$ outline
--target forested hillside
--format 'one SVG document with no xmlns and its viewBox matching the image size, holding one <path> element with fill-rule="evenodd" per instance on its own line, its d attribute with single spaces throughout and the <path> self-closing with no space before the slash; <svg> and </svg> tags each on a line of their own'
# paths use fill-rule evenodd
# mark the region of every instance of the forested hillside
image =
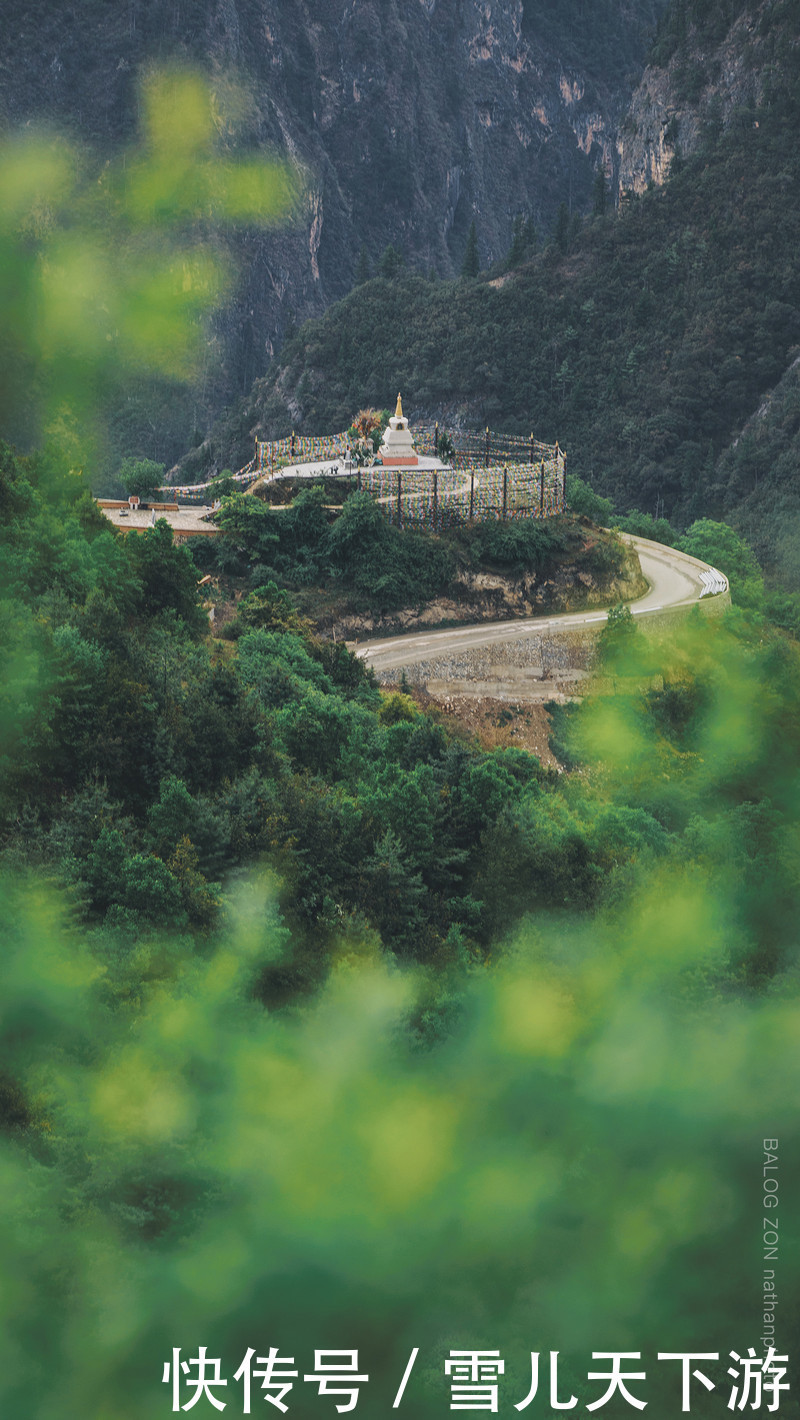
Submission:
<svg viewBox="0 0 800 1420">
<path fill-rule="evenodd" d="M 488 752 L 427 714 L 405 693 L 381 694 L 347 650 L 315 639 L 275 584 L 244 597 L 234 639 L 213 640 L 197 598 L 198 570 L 163 525 L 127 540 L 110 530 L 71 476 L 44 456 L 23 463 L 2 451 L 2 676 L 0 683 L 0 886 L 4 918 L 0 1160 L 7 1185 L 3 1253 L 13 1314 L 13 1360 L 0 1381 L 9 1412 L 98 1420 L 110 1411 L 143 1420 L 166 1405 L 162 1377 L 202 1343 L 233 1399 L 257 1328 L 305 1367 L 318 1340 L 359 1348 L 368 1416 L 390 1403 L 413 1342 L 425 1351 L 411 1391 L 420 1415 L 440 1415 L 449 1348 L 495 1338 L 505 1357 L 504 1394 L 513 1401 L 529 1391 L 531 1327 L 564 1355 L 561 1380 L 587 1403 L 599 1392 L 585 1377 L 596 1333 L 647 1356 L 647 1393 L 668 1414 L 678 1407 L 677 1377 L 650 1359 L 665 1342 L 720 1351 L 757 1331 L 746 1305 L 761 1234 L 751 1240 L 753 1137 L 762 1137 L 764 1112 L 788 1153 L 796 1114 L 796 836 L 800 651 L 757 618 L 690 623 L 668 644 L 650 644 L 622 615 L 612 620 L 601 651 L 614 696 L 552 713 L 559 774 L 518 749 Z M 795 1295 L 787 1274 L 780 1301 L 790 1325 Z M 793 1268 L 792 1244 L 783 1242 L 781 1268 Z M 175 1372 L 182 1404 L 194 1385 Z M 241 565 L 241 536 L 228 549 Z"/>
<path fill-rule="evenodd" d="M 12 653 L 4 696 L 3 829 L 6 859 L 36 864 L 72 885 L 81 914 L 107 941 L 145 938 L 154 929 L 210 931 L 225 920 L 218 881 L 267 852 L 284 877 L 285 909 L 298 934 L 280 979 L 320 981 L 345 934 L 364 935 L 404 959 L 466 963 L 488 950 L 492 936 L 520 913 L 501 889 L 508 875 L 480 845 L 496 839 L 498 823 L 527 795 L 553 808 L 536 852 L 553 865 L 536 890 L 546 897 L 593 901 L 608 868 L 603 828 L 568 811 L 553 777 L 522 752 L 485 754 L 426 718 L 407 696 L 381 697 L 369 672 L 343 645 L 317 639 L 277 583 L 322 584 L 331 574 L 363 604 L 390 607 L 409 595 L 424 599 L 452 574 L 453 549 L 435 539 L 391 529 L 366 494 L 352 498 L 330 528 L 320 498 L 306 494 L 289 514 L 278 518 L 253 499 L 232 500 L 221 516 L 224 546 L 197 545 L 205 567 L 210 553 L 251 588 L 224 640 L 211 640 L 195 587 L 200 576 L 187 549 L 173 547 L 166 524 L 128 540 L 113 531 L 88 498 L 44 458 L 22 467 L 7 450 L 2 463 L 4 593 L 15 598 L 7 623 Z M 563 554 L 575 536 L 563 528 L 535 525 L 507 551 L 531 570 Z M 572 869 L 566 844 L 576 833 L 582 844 Z M 39 683 L 48 692 L 32 706 L 26 692 Z M 497 536 L 495 560 L 505 553 Z"/>
<path fill-rule="evenodd" d="M 736 521 L 754 548 L 762 565 L 781 583 L 795 590 L 800 584 L 800 358 L 795 357 L 784 376 L 746 423 L 741 434 L 722 455 L 715 470 L 715 494 L 721 505 Z"/>
<path fill-rule="evenodd" d="M 800 169 L 796 136 L 800 122 L 800 56 L 797 3 L 778 1 L 738 8 L 733 38 L 751 34 L 761 97 L 724 114 L 709 101 L 692 153 L 674 157 L 668 182 L 622 202 L 619 212 L 598 209 L 579 229 L 566 223 L 542 250 L 506 271 L 502 265 L 475 278 L 441 283 L 404 271 L 366 283 L 287 343 L 269 375 L 192 461 L 192 468 L 249 456 L 254 429 L 279 434 L 293 426 L 312 432 L 340 426 L 356 398 L 384 402 L 399 387 L 413 414 L 529 432 L 567 448 L 573 469 L 625 508 L 636 507 L 684 525 L 702 514 L 742 521 L 775 576 L 796 586 L 792 557 L 765 531 L 773 492 L 786 513 L 795 507 L 787 476 L 791 460 L 761 470 L 750 457 L 753 439 L 727 454 L 739 431 L 795 358 L 800 332 L 800 284 L 794 239 L 800 217 Z M 702 6 L 684 7 L 683 39 L 662 35 L 661 46 L 702 46 Z M 745 7 L 752 24 L 740 22 Z"/>
<path fill-rule="evenodd" d="M 486 1411 L 603 1408 L 616 1376 L 658 1420 L 691 1411 L 706 1418 L 745 1408 L 757 1380 L 762 1409 L 797 1417 L 798 1232 L 791 1224 L 798 1137 L 800 742 L 800 644 L 766 618 L 760 570 L 734 530 L 702 518 L 687 531 L 689 550 L 730 572 L 734 605 L 647 635 L 622 605 L 598 632 L 599 679 L 579 703 L 549 705 L 551 765 L 517 747 L 491 748 L 404 684 L 384 691 L 342 642 L 316 636 L 303 612 L 330 597 L 381 610 L 437 593 L 459 567 L 507 569 L 534 582 L 567 557 L 595 580 L 624 572 L 629 555 L 578 512 L 608 521 L 610 505 L 570 474 L 571 516 L 475 524 L 447 537 L 392 527 L 364 491 L 331 508 L 323 488 L 271 508 L 220 484 L 219 535 L 176 546 L 165 520 L 124 537 L 89 496 L 117 434 L 107 418 L 116 397 L 190 387 L 203 361 L 202 324 L 231 291 L 219 230 L 287 217 L 286 173 L 229 151 L 212 94 L 195 75 L 152 74 L 143 95 L 142 140 L 112 160 L 30 132 L 0 154 L 0 393 L 7 416 L 41 414 L 40 446 L 25 455 L 0 442 L 0 1413 L 14 1420 L 151 1420 L 167 1414 L 270 1414 L 278 1395 L 296 1420 L 330 1420 L 349 1394 L 360 1420 L 448 1415 L 472 1355 Z M 723 471 L 741 506 L 773 478 L 790 491 L 797 413 L 793 231 L 784 227 L 795 169 L 790 8 L 772 6 L 776 80 L 761 109 L 707 137 L 665 189 L 581 230 L 561 222 L 559 247 L 530 258 L 522 225 L 508 279 L 438 283 L 399 273 L 372 281 L 289 344 L 286 361 L 218 438 L 226 465 L 260 419 L 287 420 L 295 398 L 308 421 L 341 424 L 382 380 L 446 409 L 464 379 L 464 414 L 574 433 L 569 458 L 633 504 L 637 485 L 686 517 Z M 34 50 L 51 10 L 16 14 Z M 729 441 L 742 405 L 769 390 L 735 447 Z M 135 36 L 148 15 L 134 2 L 112 13 Z M 644 511 L 630 520 L 660 538 L 676 532 Z M 563 8 L 591 33 L 590 6 Z M 87 4 L 100 35 L 111 9 Z M 151 488 L 158 468 L 125 469 Z M 678 1355 L 703 1357 L 685 1380 Z M 774 1340 L 777 1371 L 757 1366 Z M 386 336 L 387 308 L 406 334 Z"/>
</svg>

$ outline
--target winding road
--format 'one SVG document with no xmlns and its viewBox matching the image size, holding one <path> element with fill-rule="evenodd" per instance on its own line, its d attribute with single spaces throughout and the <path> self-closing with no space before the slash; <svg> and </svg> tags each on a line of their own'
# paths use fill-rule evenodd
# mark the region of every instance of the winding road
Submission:
<svg viewBox="0 0 800 1420">
<path fill-rule="evenodd" d="M 564 691 L 585 675 L 586 656 L 577 655 L 570 666 L 569 636 L 598 630 L 607 619 L 608 609 L 592 609 L 588 611 L 458 626 L 436 631 L 413 632 L 354 644 L 354 653 L 369 663 L 379 677 L 404 670 L 427 683 L 431 692 L 477 693 L 533 699 L 549 694 L 548 681 L 551 672 L 544 669 L 543 637 L 550 645 L 565 637 L 562 653 L 554 658 L 562 663 L 558 677 Z M 649 589 L 629 607 L 636 618 L 663 618 L 712 598 L 717 606 L 730 600 L 726 577 L 696 558 L 647 539 L 621 534 L 637 553 Z M 270 476 L 275 479 L 350 476 L 343 463 L 321 460 L 315 464 L 290 465 Z M 471 670 L 466 680 L 462 679 L 465 661 L 481 661 L 486 679 L 479 681 Z M 450 471 L 438 459 L 420 457 L 418 469 Z M 463 496 L 469 481 L 451 488 L 442 487 L 441 498 Z M 380 500 L 393 503 L 395 494 Z M 416 493 L 406 493 L 402 499 L 414 498 Z M 486 469 L 486 477 L 499 470 Z"/>
<path fill-rule="evenodd" d="M 358 643 L 353 650 L 379 674 L 434 661 L 438 663 L 466 652 L 491 647 L 504 642 L 524 642 L 527 638 L 552 637 L 600 627 L 607 618 L 608 609 L 593 609 L 582 612 L 461 626 L 438 631 L 416 632 Z M 658 618 L 697 604 L 704 598 L 713 597 L 716 602 L 729 600 L 728 584 L 725 577 L 707 564 L 676 550 L 642 538 L 626 536 L 626 540 L 635 548 L 650 589 L 630 607 L 634 616 Z"/>
</svg>

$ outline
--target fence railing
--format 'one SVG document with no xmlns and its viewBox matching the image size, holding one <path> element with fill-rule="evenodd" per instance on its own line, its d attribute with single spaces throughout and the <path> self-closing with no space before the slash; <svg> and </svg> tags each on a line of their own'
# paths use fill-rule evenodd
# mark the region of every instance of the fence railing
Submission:
<svg viewBox="0 0 800 1420">
<path fill-rule="evenodd" d="M 419 453 L 441 458 L 442 440 L 446 439 L 454 447 L 447 460 L 455 467 L 464 468 L 481 465 L 536 463 L 554 458 L 560 451 L 558 444 L 550 445 L 538 441 L 534 437 L 499 433 L 488 428 L 483 433 L 443 431 L 437 425 L 415 426 L 414 441 Z"/>
<path fill-rule="evenodd" d="M 484 434 L 447 434 L 454 448 L 444 459 L 439 426 L 414 426 L 414 445 L 420 457 L 440 457 L 448 466 L 437 469 L 375 465 L 349 469 L 359 488 L 371 493 L 391 520 L 405 526 L 428 526 L 438 529 L 473 520 L 547 518 L 565 510 L 566 456 L 559 447 L 521 436 L 500 434 L 487 429 Z M 255 458 L 233 478 L 238 482 L 268 479 L 289 465 L 348 461 L 352 451 L 347 433 L 317 437 L 294 434 L 280 440 L 256 443 Z M 168 490 L 186 496 L 197 496 L 208 484 Z"/>
<path fill-rule="evenodd" d="M 261 473 L 266 473 L 272 468 L 284 466 L 287 460 L 291 463 L 308 463 L 332 461 L 347 457 L 351 442 L 346 432 L 323 436 L 305 436 L 294 433 L 280 440 L 267 442 L 256 442 L 256 463 Z"/>
<path fill-rule="evenodd" d="M 539 460 L 538 464 L 471 465 L 434 470 L 374 466 L 360 469 L 356 485 L 374 496 L 390 520 L 401 526 L 426 526 L 438 530 L 466 522 L 550 517 L 564 511 L 566 460 L 560 450 L 558 456 Z"/>
</svg>

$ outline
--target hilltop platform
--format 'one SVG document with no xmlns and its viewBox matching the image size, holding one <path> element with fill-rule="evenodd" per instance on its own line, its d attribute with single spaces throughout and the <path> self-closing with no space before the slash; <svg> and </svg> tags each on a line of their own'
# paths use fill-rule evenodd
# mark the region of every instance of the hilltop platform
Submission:
<svg viewBox="0 0 800 1420">
<path fill-rule="evenodd" d="M 98 507 L 115 528 L 124 533 L 142 533 L 154 526 L 157 521 L 164 519 L 172 529 L 174 541 L 180 542 L 193 537 L 219 535 L 219 529 L 209 520 L 215 509 L 212 505 L 181 507 L 176 503 L 152 503 L 131 507 L 128 501 L 106 500 L 97 500 Z"/>
</svg>

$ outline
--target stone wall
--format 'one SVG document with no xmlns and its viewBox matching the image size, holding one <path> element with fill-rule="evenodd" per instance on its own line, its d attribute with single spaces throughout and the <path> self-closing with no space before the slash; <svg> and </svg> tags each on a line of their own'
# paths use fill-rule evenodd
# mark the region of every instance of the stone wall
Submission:
<svg viewBox="0 0 800 1420">
<path fill-rule="evenodd" d="M 475 647 L 456 647 L 387 670 L 375 669 L 380 684 L 396 684 L 404 674 L 410 684 L 425 686 L 433 693 L 441 693 L 444 687 L 450 687 L 455 694 L 495 695 L 499 698 L 541 699 L 551 690 L 566 694 L 594 670 L 599 634 L 605 623 L 605 618 L 580 626 L 563 626 L 557 631 L 537 631 Z M 652 638 L 667 635 L 694 613 L 704 616 L 720 616 L 731 603 L 727 593 L 702 599 L 693 606 L 647 612 L 636 617 L 636 624 Z"/>
<path fill-rule="evenodd" d="M 500 641 L 487 646 L 458 649 L 411 663 L 404 669 L 407 680 L 413 684 L 425 685 L 432 681 L 486 681 L 506 679 L 509 671 L 527 670 L 540 677 L 557 676 L 560 672 L 589 671 L 593 663 L 596 647 L 596 633 L 588 629 L 563 632 L 558 635 L 539 633 L 517 639 Z M 395 683 L 404 672 L 399 668 L 376 672 L 381 683 Z"/>
</svg>

